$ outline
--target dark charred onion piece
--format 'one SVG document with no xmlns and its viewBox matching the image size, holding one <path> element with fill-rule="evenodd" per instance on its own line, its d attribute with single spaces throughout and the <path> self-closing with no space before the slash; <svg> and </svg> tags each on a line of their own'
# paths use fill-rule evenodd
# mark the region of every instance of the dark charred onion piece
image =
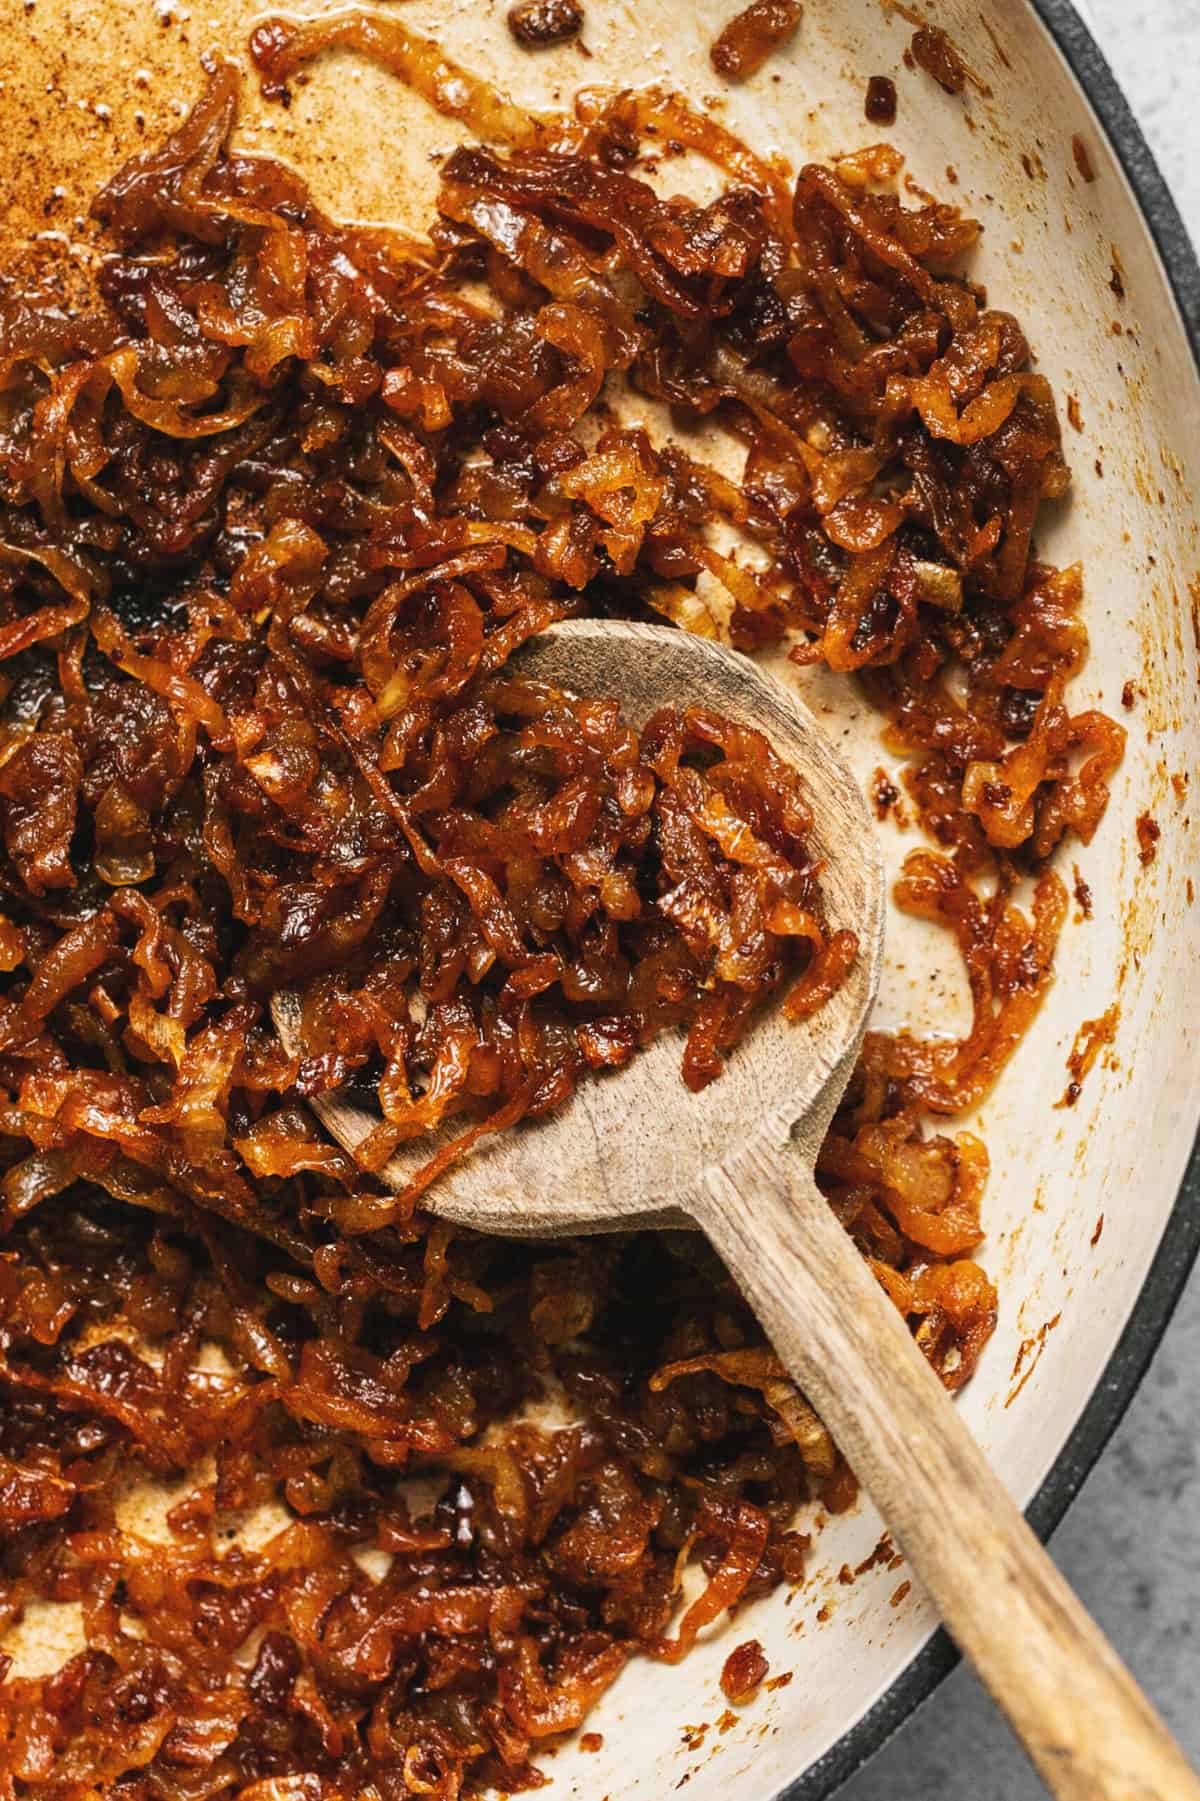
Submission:
<svg viewBox="0 0 1200 1801">
<path fill-rule="evenodd" d="M 584 23 L 583 7 L 576 0 L 521 0 L 507 12 L 507 27 L 518 42 L 528 48 L 539 48 L 559 44 L 577 36 Z"/>
<path fill-rule="evenodd" d="M 960 94 L 967 84 L 968 72 L 961 58 L 944 30 L 937 26 L 921 25 L 914 34 L 910 47 L 914 61 L 947 92 L 954 95 Z"/>
<path fill-rule="evenodd" d="M 759 70 L 773 52 L 787 42 L 798 29 L 803 13 L 802 0 L 751 0 L 750 4 L 728 21 L 710 48 L 710 60 L 716 72 L 732 83 L 747 79 Z"/>
<path fill-rule="evenodd" d="M 894 82 L 888 76 L 874 75 L 868 79 L 864 105 L 865 117 L 873 124 L 889 125 L 894 123 L 897 115 L 897 96 Z"/>
<path fill-rule="evenodd" d="M 631 1657 L 677 1660 L 726 1611 L 805 1574 L 797 1505 L 849 1506 L 854 1481 L 716 1263 L 678 1235 L 522 1245 L 465 1235 L 415 1212 L 317 1133 L 302 1099 L 341 1083 L 381 1100 L 377 1153 L 442 1121 L 453 1148 L 621 1069 L 656 1025 L 687 1020 L 687 1079 L 709 1080 L 767 992 L 801 1017 L 829 991 L 853 946 L 823 928 L 802 797 L 755 740 L 702 713 L 627 734 L 612 707 L 530 691 L 506 666 L 521 642 L 569 612 L 646 609 L 749 648 L 786 639 L 796 659 L 862 672 L 929 847 L 909 855 L 896 901 L 943 931 L 967 970 L 971 1024 L 955 1039 L 872 1034 L 819 1161 L 824 1192 L 948 1387 L 967 1381 L 995 1325 L 997 1293 L 979 1265 L 987 1151 L 954 1121 L 998 1079 L 1046 992 L 1067 895 L 1048 857 L 1098 829 L 1124 733 L 1071 696 L 1087 647 L 1080 573 L 1030 562 L 1039 504 L 1067 486 L 1054 402 L 1014 317 L 985 307 L 963 273 L 979 227 L 941 202 L 901 203 L 897 152 L 878 144 L 792 178 L 671 93 L 590 94 L 572 116 L 530 116 L 390 14 L 343 11 L 259 26 L 253 55 L 273 92 L 329 44 L 375 58 L 488 143 L 450 156 L 429 240 L 330 222 L 283 165 L 229 151 L 238 77 L 224 64 L 179 129 L 114 176 L 94 206 L 109 244 L 92 310 L 67 318 L 15 270 L 0 291 L 0 1530 L 6 1550 L 0 1631 L 41 1604 L 79 1603 L 86 1648 L 51 1674 L 0 1680 L 0 1770 L 15 1794 L 45 1801 L 318 1801 L 341 1794 L 516 1792 L 540 1784 L 535 1747 L 577 1725 Z M 622 381 L 707 424 L 737 463 L 720 469 L 603 411 Z M 726 185 L 708 205 L 662 200 L 636 166 L 668 141 L 708 159 Z M 263 1011 L 281 981 L 303 993 L 306 1055 L 286 1058 Z M 161 1543 L 131 1530 L 129 1487 L 179 1477 Z M 548 1382 L 562 1385 L 577 1419 L 556 1430 L 513 1422 Z M 438 1482 L 437 1506 L 414 1518 L 402 1483 L 409 1472 Z M 278 1528 L 238 1544 L 227 1534 L 272 1507 Z M 678 1579 L 690 1559 L 706 1580 L 685 1609 Z"/>
</svg>

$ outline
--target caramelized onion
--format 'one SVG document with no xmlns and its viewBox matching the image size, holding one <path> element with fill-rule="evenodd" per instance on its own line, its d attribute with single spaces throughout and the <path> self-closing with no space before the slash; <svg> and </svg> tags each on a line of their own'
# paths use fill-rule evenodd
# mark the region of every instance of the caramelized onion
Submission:
<svg viewBox="0 0 1200 1801">
<path fill-rule="evenodd" d="M 929 846 L 909 852 L 895 901 L 939 928 L 967 971 L 972 1019 L 957 1038 L 871 1033 L 819 1159 L 818 1182 L 947 1386 L 968 1380 L 995 1324 L 997 1293 L 978 1263 L 988 1155 L 954 1120 L 990 1092 L 1046 994 L 1066 899 L 1051 853 L 1098 830 L 1124 733 L 1070 696 L 1087 648 L 1080 573 L 1030 561 L 1039 505 L 1067 488 L 1055 403 L 1015 319 L 985 306 L 964 265 L 980 227 L 953 207 L 898 187 L 899 155 L 878 144 L 793 175 L 666 90 L 581 94 L 572 114 L 531 115 L 388 13 L 347 10 L 259 24 L 251 49 L 271 95 L 328 46 L 372 58 L 481 139 L 448 156 L 428 237 L 327 220 L 291 170 L 232 148 L 239 75 L 223 61 L 179 129 L 117 172 L 94 204 L 108 250 L 90 304 L 68 316 L 15 272 L 0 290 L 0 971 L 0 1518 L 6 1574 L 0 1628 L 41 1608 L 75 1607 L 85 1647 L 55 1670 L 0 1679 L 0 1768 L 17 1794 L 185 1801 L 329 1801 L 333 1795 L 511 1793 L 540 1784 L 534 1749 L 573 1729 L 633 1657 L 675 1661 L 732 1610 L 805 1573 L 797 1507 L 849 1505 L 854 1481 L 719 1265 L 687 1234 L 525 1244 L 459 1232 L 416 1208 L 450 1161 L 619 1071 L 656 1030 L 683 1028 L 682 1077 L 703 1087 L 767 1003 L 803 1020 L 847 975 L 856 922 L 826 922 L 804 788 L 761 739 L 701 707 L 629 730 L 611 699 L 547 691 L 509 665 L 528 637 L 577 612 L 643 615 L 850 674 L 878 711 Z M 357 1162 L 323 1137 L 304 1099 L 343 1086 L 380 1114 Z M 731 74 L 747 75 L 800 12 L 754 4 L 724 34 Z M 686 152 L 711 164 L 705 202 L 651 185 L 646 160 Z M 428 1152 L 407 1194 L 383 1190 L 374 1172 L 406 1141 Z M 285 984 L 300 1004 L 300 1055 L 277 1043 L 266 1003 Z M 766 1671 L 751 1639 L 726 1683 L 740 1701 Z M 518 1415 L 557 1392 L 573 1418 L 551 1426 Z M 961 86 L 942 43 L 924 65 Z"/>
</svg>

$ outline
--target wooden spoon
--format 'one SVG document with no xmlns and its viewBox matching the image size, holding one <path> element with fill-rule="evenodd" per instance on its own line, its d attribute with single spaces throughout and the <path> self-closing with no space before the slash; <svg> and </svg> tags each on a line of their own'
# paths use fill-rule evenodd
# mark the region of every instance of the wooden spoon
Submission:
<svg viewBox="0 0 1200 1801">
<path fill-rule="evenodd" d="M 879 979 L 884 929 L 884 877 L 871 819 L 855 780 L 799 699 L 744 657 L 672 628 L 589 621 L 564 623 L 535 638 L 520 655 L 525 674 L 577 693 L 615 696 L 635 728 L 661 706 L 704 705 L 762 731 L 805 779 L 815 813 L 814 846 L 828 864 L 823 880 L 830 923 L 856 930 L 862 950 L 846 986 L 802 1026 L 769 1010 L 733 1055 L 723 1076 L 696 1096 L 679 1079 L 680 1037 L 662 1034 L 622 1072 L 584 1083 L 566 1108 L 486 1140 L 435 1183 L 422 1201 L 432 1212 L 486 1232 L 525 1236 L 576 1234 L 649 1226 L 700 1226 L 735 1277 L 793 1378 L 821 1415 L 955 1637 L 1012 1723 L 1051 1792 L 1065 1801 L 1200 1801 L 1200 1785 L 1163 1723 L 1063 1579 L 982 1454 L 898 1313 L 815 1186 L 814 1161 L 855 1062 Z M 352 1153 L 376 1120 L 332 1092 L 311 1103 L 334 1138 Z M 384 1183 L 402 1189 L 432 1149 L 427 1139 L 404 1147 L 382 1171 Z M 297 1042 L 298 1010 L 294 997 L 280 993 L 272 1007 L 285 1046 Z"/>
</svg>

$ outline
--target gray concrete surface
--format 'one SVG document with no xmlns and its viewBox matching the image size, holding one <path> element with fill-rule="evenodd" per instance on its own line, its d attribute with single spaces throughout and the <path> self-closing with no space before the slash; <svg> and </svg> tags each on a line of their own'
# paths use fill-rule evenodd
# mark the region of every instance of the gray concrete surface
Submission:
<svg viewBox="0 0 1200 1801">
<path fill-rule="evenodd" d="M 1196 1269 L 1148 1376 L 1107 1450 L 1051 1542 L 1061 1568 L 1169 1721 L 1188 1753 L 1200 1764 L 1200 1369 L 1200 1268 Z M 1043 1790 L 1009 1732 L 970 1672 L 960 1668 L 870 1763 L 839 1792 L 839 1801 L 937 1801 L 965 1795 L 973 1801 L 1043 1801 Z M 1085 0 L 1098 38 L 1134 108 L 1193 234 L 1200 244 L 1200 132 L 1196 120 L 1196 91 L 1200 76 L 1200 0 Z"/>
</svg>

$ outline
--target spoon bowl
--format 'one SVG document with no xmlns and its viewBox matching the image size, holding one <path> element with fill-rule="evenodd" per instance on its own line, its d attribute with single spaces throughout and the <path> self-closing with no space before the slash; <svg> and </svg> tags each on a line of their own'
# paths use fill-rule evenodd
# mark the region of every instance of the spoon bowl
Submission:
<svg viewBox="0 0 1200 1801">
<path fill-rule="evenodd" d="M 804 703 L 780 681 L 735 651 L 667 626 L 583 620 L 562 622 L 529 641 L 515 661 L 521 675 L 579 694 L 612 696 L 634 730 L 662 707 L 703 706 L 764 733 L 780 757 L 799 771 L 814 815 L 812 846 L 824 863 L 822 885 L 830 926 L 855 931 L 860 951 L 843 986 L 814 1014 L 799 1024 L 785 1019 L 779 999 L 767 1004 L 717 1081 L 693 1095 L 680 1078 L 683 1029 L 660 1033 L 625 1069 L 584 1081 L 564 1108 L 484 1139 L 439 1178 L 421 1199 L 429 1211 L 483 1231 L 521 1237 L 691 1223 L 698 1191 L 730 1147 L 758 1136 L 780 1142 L 795 1134 L 815 1157 L 852 1070 L 879 981 L 884 937 L 884 874 L 868 807 L 860 788 Z M 379 1118 L 335 1092 L 313 1097 L 311 1106 L 331 1135 L 353 1155 Z M 462 1126 L 458 1122 L 401 1146 L 379 1174 L 384 1185 L 402 1191 L 431 1154 Z M 300 1021 L 297 998 L 283 991 L 272 1002 L 281 1041 L 294 1053 Z"/>
</svg>

